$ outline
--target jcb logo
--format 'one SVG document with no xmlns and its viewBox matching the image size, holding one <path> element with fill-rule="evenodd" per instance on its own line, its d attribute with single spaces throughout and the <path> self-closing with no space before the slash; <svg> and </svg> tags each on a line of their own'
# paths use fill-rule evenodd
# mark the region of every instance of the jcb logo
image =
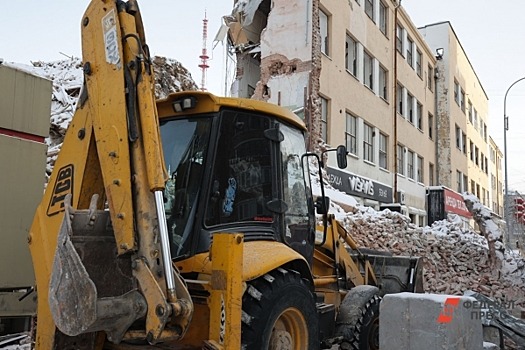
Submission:
<svg viewBox="0 0 525 350">
<path fill-rule="evenodd" d="M 54 215 L 64 210 L 64 200 L 67 194 L 73 194 L 73 181 L 74 169 L 72 164 L 69 164 L 60 169 L 55 183 L 50 203 L 49 204 L 47 212 L 47 215 L 50 216 Z"/>
</svg>

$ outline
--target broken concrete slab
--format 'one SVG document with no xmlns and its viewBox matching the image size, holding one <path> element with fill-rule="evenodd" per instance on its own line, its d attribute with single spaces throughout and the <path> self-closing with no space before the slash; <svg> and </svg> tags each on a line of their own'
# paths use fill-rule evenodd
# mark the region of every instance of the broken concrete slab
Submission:
<svg viewBox="0 0 525 350">
<path fill-rule="evenodd" d="M 400 293 L 385 295 L 380 307 L 380 348 L 392 350 L 437 350 L 448 349 L 479 350 L 483 349 L 483 340 L 481 320 L 471 317 L 471 309 L 463 306 L 469 303 L 471 304 L 476 300 L 472 297 L 431 294 Z"/>
</svg>

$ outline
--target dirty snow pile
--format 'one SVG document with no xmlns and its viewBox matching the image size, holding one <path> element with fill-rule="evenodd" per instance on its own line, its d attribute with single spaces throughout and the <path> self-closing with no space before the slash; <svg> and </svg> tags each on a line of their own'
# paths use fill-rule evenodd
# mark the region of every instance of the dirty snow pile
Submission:
<svg viewBox="0 0 525 350">
<path fill-rule="evenodd" d="M 48 146 L 46 176 L 49 178 L 69 124 L 73 116 L 83 83 L 83 73 L 81 60 L 77 58 L 69 59 L 51 62 L 32 61 L 32 66 L 21 64 L 9 64 L 14 67 L 48 79 L 53 81 L 53 89 L 50 122 L 50 134 L 46 141 Z M 188 70 L 179 62 L 173 59 L 157 56 L 152 58 L 153 68 L 155 72 L 155 90 L 157 98 L 163 98 L 173 92 L 192 90 L 197 90 L 197 86 L 193 80 Z"/>
</svg>

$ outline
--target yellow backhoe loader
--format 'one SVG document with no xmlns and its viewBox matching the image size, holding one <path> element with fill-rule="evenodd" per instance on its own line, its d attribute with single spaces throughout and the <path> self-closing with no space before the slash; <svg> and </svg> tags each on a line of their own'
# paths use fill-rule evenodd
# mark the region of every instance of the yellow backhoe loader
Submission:
<svg viewBox="0 0 525 350">
<path fill-rule="evenodd" d="M 277 106 L 253 100 L 222 98 L 203 92 L 176 93 L 163 100 L 154 101 L 153 73 L 137 1 L 92 0 L 81 21 L 84 83 L 77 110 L 70 125 L 50 182 L 36 213 L 29 238 L 37 285 L 38 304 L 35 346 L 37 350 L 63 349 L 319 349 L 341 342 L 355 349 L 378 349 L 378 305 L 384 293 L 421 290 L 418 258 L 399 258 L 361 252 L 348 234 L 327 211 L 329 201 L 324 194 L 314 201 L 310 180 L 310 157 L 320 157 L 305 150 L 305 125 L 295 114 Z M 346 149 L 341 146 L 336 150 L 339 163 L 346 164 Z M 318 226 L 315 209 L 323 221 Z"/>
</svg>

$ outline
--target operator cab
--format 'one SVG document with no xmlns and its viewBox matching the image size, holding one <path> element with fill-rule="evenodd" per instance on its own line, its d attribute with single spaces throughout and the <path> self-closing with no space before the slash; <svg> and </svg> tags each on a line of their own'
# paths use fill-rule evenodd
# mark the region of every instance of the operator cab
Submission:
<svg viewBox="0 0 525 350">
<path fill-rule="evenodd" d="M 172 94 L 166 99 L 158 102 L 161 136 L 165 161 L 169 176 L 165 191 L 165 209 L 173 259 L 181 259 L 210 250 L 212 233 L 217 232 L 243 232 L 246 240 L 275 240 L 285 243 L 311 261 L 314 247 L 314 207 L 309 180 L 308 162 L 303 156 L 306 152 L 304 135 L 305 127 L 301 120 L 288 110 L 258 101 L 221 98 L 202 92 Z"/>
</svg>

